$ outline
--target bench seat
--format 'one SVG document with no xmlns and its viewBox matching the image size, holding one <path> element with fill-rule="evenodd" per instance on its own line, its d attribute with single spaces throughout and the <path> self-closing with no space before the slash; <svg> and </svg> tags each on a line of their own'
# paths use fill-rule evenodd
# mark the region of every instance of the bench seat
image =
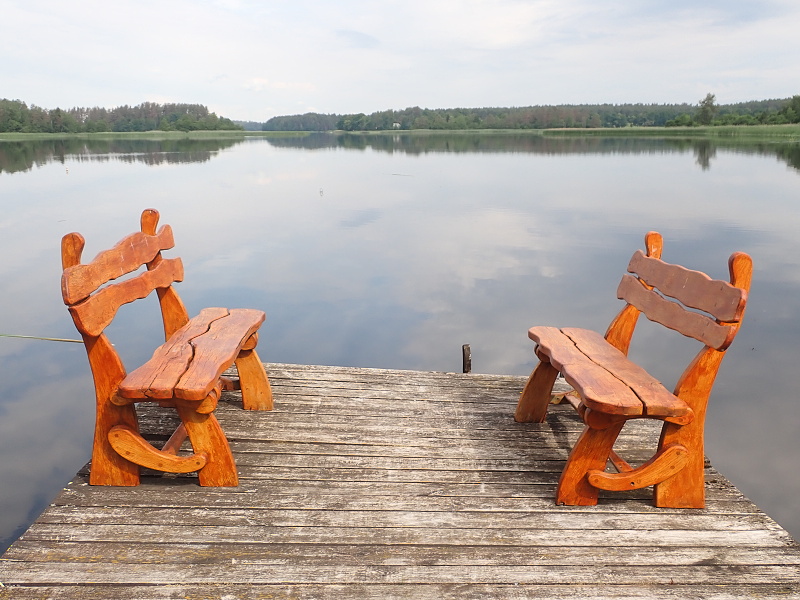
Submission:
<svg viewBox="0 0 800 600">
<path fill-rule="evenodd" d="M 216 386 L 223 372 L 233 364 L 245 344 L 265 320 L 265 313 L 259 310 L 245 309 L 206 308 L 173 334 L 167 342 L 157 348 L 149 361 L 127 375 L 119 385 L 118 394 L 123 398 L 135 400 L 159 400 L 176 399 L 203 401 Z"/>
<path fill-rule="evenodd" d="M 548 360 L 580 395 L 583 405 L 594 411 L 612 415 L 636 416 L 684 421 L 691 418 L 692 412 L 688 404 L 668 391 L 662 384 L 641 367 L 631 361 L 595 331 L 576 328 L 560 328 L 545 326 L 530 328 L 528 335 L 538 346 L 537 355 Z"/>
</svg>

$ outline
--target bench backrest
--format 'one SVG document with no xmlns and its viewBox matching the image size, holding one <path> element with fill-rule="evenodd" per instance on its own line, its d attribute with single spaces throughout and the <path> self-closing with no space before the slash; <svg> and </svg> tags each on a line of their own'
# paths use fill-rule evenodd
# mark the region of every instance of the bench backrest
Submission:
<svg viewBox="0 0 800 600">
<path fill-rule="evenodd" d="M 159 215 L 155 209 L 147 209 L 141 215 L 141 230 L 124 238 L 112 248 L 101 252 L 89 263 L 81 264 L 81 257 L 86 241 L 79 233 L 66 234 L 62 240 L 62 295 L 77 328 L 85 338 L 98 338 L 113 320 L 120 306 L 147 296 L 154 290 L 158 292 L 166 338 L 188 321 L 188 313 L 171 284 L 183 280 L 183 266 L 180 258 L 162 259 L 161 251 L 174 247 L 173 233 L 169 225 L 162 226 L 156 233 Z M 118 283 L 108 283 L 145 267 L 143 272 Z"/>
<path fill-rule="evenodd" d="M 730 282 L 712 279 L 706 274 L 662 261 L 663 238 L 656 232 L 649 232 L 645 238 L 647 253 L 636 250 L 626 270 L 633 275 L 623 275 L 616 295 L 628 303 L 606 332 L 606 339 L 626 354 L 638 315 L 643 312 L 649 319 L 704 343 L 708 347 L 722 352 L 731 344 L 739 329 L 746 306 L 752 271 L 752 261 L 749 255 L 738 251 L 729 258 Z"/>
</svg>

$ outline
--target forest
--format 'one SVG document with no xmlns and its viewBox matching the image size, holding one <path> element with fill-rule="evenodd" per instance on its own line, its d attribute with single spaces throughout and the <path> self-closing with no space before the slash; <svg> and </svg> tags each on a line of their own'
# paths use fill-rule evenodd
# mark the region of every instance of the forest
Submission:
<svg viewBox="0 0 800 600">
<path fill-rule="evenodd" d="M 622 104 L 530 106 L 526 107 L 425 109 L 416 106 L 399 110 L 387 110 L 366 114 L 333 114 L 311 113 L 274 117 L 265 122 L 237 122 L 218 116 L 200 104 L 162 104 L 147 102 L 134 106 L 126 105 L 111 109 L 99 108 L 46 109 L 17 100 L 0 99 L 0 132 L 39 133 L 84 133 L 107 132 L 251 130 L 276 131 L 322 131 L 443 130 L 597 128 L 750 125 L 800 123 L 800 94 L 791 98 L 754 101 L 731 104 L 717 104 L 715 95 L 710 93 L 697 104 Z"/>
<path fill-rule="evenodd" d="M 39 133 L 77 133 L 151 131 L 242 130 L 241 126 L 226 118 L 220 117 L 209 111 L 207 107 L 197 104 L 162 104 L 147 102 L 134 106 L 126 105 L 111 109 L 95 107 L 91 108 L 78 107 L 65 110 L 58 108 L 49 110 L 17 100 L 0 99 L 0 132 Z"/>
<path fill-rule="evenodd" d="M 363 113 L 342 115 L 313 113 L 275 117 L 262 124 L 263 131 L 315 131 L 342 130 L 347 131 L 432 129 L 437 130 L 581 128 L 662 127 L 706 125 L 750 125 L 800 123 L 800 95 L 787 99 L 764 100 L 722 105 L 717 104 L 715 96 L 710 93 L 697 104 L 616 104 L 537 106 L 501 108 L 476 108 L 424 109 L 419 107 L 380 111 L 368 115 Z"/>
</svg>

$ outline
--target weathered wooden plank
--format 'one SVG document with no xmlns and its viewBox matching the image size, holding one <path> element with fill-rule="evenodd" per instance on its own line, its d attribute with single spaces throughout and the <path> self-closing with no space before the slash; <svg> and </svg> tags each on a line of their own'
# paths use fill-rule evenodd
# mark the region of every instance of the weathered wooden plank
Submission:
<svg viewBox="0 0 800 600">
<path fill-rule="evenodd" d="M 53 505 L 78 506 L 224 506 L 320 508 L 341 508 L 362 506 L 366 509 L 396 510 L 443 501 L 452 509 L 467 509 L 475 506 L 489 510 L 497 503 L 523 501 L 524 510 L 553 510 L 553 479 L 521 484 L 480 482 L 459 484 L 391 482 L 343 481 L 293 479 L 289 480 L 247 479 L 236 488 L 219 488 L 201 495 L 181 493 L 185 488 L 196 485 L 194 478 L 144 478 L 142 485 L 134 489 L 120 488 L 101 488 L 73 483 L 54 500 Z M 716 479 L 713 475 L 707 477 L 708 506 L 706 510 L 710 512 L 741 514 L 760 511 L 726 480 Z M 636 502 L 604 502 L 593 511 L 622 512 L 676 511 L 680 514 L 690 509 L 657 509 L 650 504 L 651 495 L 645 490 L 635 490 L 625 494 L 625 498 Z M 580 511 L 579 507 L 569 507 L 570 512 Z"/>
<path fill-rule="evenodd" d="M 411 544 L 454 545 L 539 546 L 555 546 L 572 545 L 602 548 L 608 546 L 650 546 L 662 548 L 693 546 L 750 546 L 754 547 L 785 546 L 793 541 L 786 531 L 769 529 L 723 530 L 625 529 L 627 517 L 620 520 L 618 528 L 582 530 L 537 529 L 534 522 L 529 528 L 495 528 L 485 521 L 484 526 L 472 528 L 384 527 L 311 527 L 291 526 L 281 527 L 252 525 L 189 527 L 183 525 L 115 524 L 92 524 L 92 528 L 37 522 L 22 537 L 26 540 L 100 541 L 105 542 L 126 539 L 144 544 L 156 541 L 160 543 L 293 543 L 316 544 L 369 544 L 404 545 Z"/>
<path fill-rule="evenodd" d="M 139 507 L 135 518 L 138 525 L 177 525 L 207 527 L 263 526 L 278 527 L 395 527 L 428 528 L 478 528 L 489 522 L 494 529 L 527 529 L 533 527 L 543 530 L 605 530 L 619 527 L 620 514 L 597 512 L 542 511 L 436 510 L 365 510 L 247 508 L 243 509 L 208 507 L 178 508 Z M 664 530 L 726 531 L 780 530 L 779 526 L 765 515 L 756 513 L 742 515 L 694 514 L 688 512 L 678 515 L 654 512 L 646 514 L 626 513 L 624 528 L 632 530 Z M 70 507 L 57 506 L 50 509 L 38 520 L 36 524 L 71 525 L 114 525 L 125 522 L 130 516 L 129 507 L 84 507 L 79 514 Z"/>
<path fill-rule="evenodd" d="M 5 557 L 13 560 L 17 555 L 39 562 L 57 563 L 61 562 L 145 564 L 161 564 L 188 565 L 196 563 L 229 565 L 238 562 L 280 565 L 303 564 L 309 566 L 377 566 L 391 564 L 457 565 L 472 566 L 575 565 L 603 567 L 608 564 L 634 564 L 671 567 L 718 563 L 730 565 L 800 565 L 800 556 L 791 547 L 739 548 L 717 547 L 674 547 L 668 552 L 656 547 L 607 547 L 603 553 L 588 553 L 583 546 L 542 547 L 530 546 L 522 553 L 518 548 L 486 545 L 476 546 L 408 545 L 399 554 L 382 545 L 253 544 L 235 543 L 203 544 L 148 544 L 144 553 L 142 545 L 125 541 L 106 542 L 34 541 L 23 540 Z"/>
<path fill-rule="evenodd" d="M 22 568 L 10 569 L 10 584 L 53 584 L 82 578 L 86 583 L 141 584 L 159 585 L 208 583 L 213 584 L 247 581 L 252 585 L 265 584 L 322 584 L 329 583 L 352 584 L 428 584 L 437 583 L 486 584 L 516 583 L 542 585 L 630 585 L 635 584 L 668 585 L 676 580 L 686 580 L 702 585 L 728 584 L 731 577 L 745 578 L 753 584 L 792 583 L 796 574 L 797 566 L 771 565 L 696 565 L 674 568 L 631 565 L 607 565 L 600 569 L 592 566 L 568 565 L 543 565 L 505 566 L 501 569 L 455 566 L 404 565 L 356 566 L 296 566 L 241 562 L 227 565 L 196 564 L 189 568 L 184 565 L 162 564 L 157 570 L 151 565 L 128 564 L 122 572 L 117 564 L 95 563 L 48 563 L 47 571 L 36 576 Z"/>
<path fill-rule="evenodd" d="M 270 585 L 230 583 L 218 584 L 122 585 L 41 586 L 0 588 L 0 599 L 30 600 L 80 598 L 84 600 L 181 600 L 188 598 L 195 600 L 217 600 L 224 598 L 247 600 L 314 598 L 320 600 L 385 600 L 389 598 L 403 598 L 409 600 L 479 600 L 494 599 L 525 600 L 533 598 L 549 598 L 553 600 L 605 600 L 612 598 L 619 600 L 685 600 L 689 598 L 701 598 L 705 600 L 741 600 L 747 598 L 757 598 L 761 600 L 786 600 L 795 588 L 783 583 L 755 584 L 724 583 L 712 585 L 687 585 L 678 580 L 662 585 L 556 585 L 522 584 L 516 583 L 463 585 L 459 583 L 443 584 L 283 584 Z"/>
</svg>

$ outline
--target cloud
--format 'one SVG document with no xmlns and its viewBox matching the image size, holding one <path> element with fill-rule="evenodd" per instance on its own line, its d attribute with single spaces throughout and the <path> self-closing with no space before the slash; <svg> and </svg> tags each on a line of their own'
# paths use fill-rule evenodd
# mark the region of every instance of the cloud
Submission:
<svg viewBox="0 0 800 600">
<path fill-rule="evenodd" d="M 112 4 L 87 0 L 80 10 L 54 0 L 34 0 L 24 3 L 0 0 L 0 51 L 16 58 L 0 64 L 3 95 L 47 107 L 130 104 L 159 97 L 206 104 L 219 115 L 256 121 L 312 106 L 324 113 L 366 112 L 411 106 L 437 107 L 612 102 L 695 102 L 710 90 L 723 102 L 792 96 L 797 90 L 796 56 L 800 53 L 800 5 L 790 0 L 691 2 L 687 0 L 659 0 L 592 2 L 585 0 L 413 0 L 370 3 L 363 0 L 343 0 L 335 5 L 300 0 L 290 3 L 260 3 L 243 0 L 157 3 L 153 0 L 118 0 Z"/>
<path fill-rule="evenodd" d="M 260 77 L 253 77 L 245 82 L 243 87 L 249 91 L 260 92 L 266 90 L 287 90 L 314 91 L 316 87 L 312 84 L 307 82 L 295 82 L 273 81 Z"/>
<path fill-rule="evenodd" d="M 336 35 L 349 47 L 361 49 L 370 49 L 380 46 L 380 41 L 376 38 L 368 34 L 357 31 L 349 30 L 337 30 Z"/>
</svg>

